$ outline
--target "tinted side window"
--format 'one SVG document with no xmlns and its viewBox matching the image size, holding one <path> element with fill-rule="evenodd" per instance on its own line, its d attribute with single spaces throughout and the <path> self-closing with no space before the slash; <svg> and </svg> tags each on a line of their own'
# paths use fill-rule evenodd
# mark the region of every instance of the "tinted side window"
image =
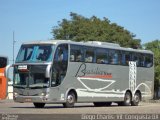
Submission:
<svg viewBox="0 0 160 120">
<path fill-rule="evenodd" d="M 64 44 L 65 45 L 59 45 L 56 50 L 54 60 L 56 62 L 68 61 L 68 45 Z"/>
<path fill-rule="evenodd" d="M 136 62 L 138 67 L 152 67 L 153 65 L 153 55 L 146 54 L 140 53 L 133 53 L 132 59 L 133 58 L 132 60 Z"/>
<path fill-rule="evenodd" d="M 133 61 L 135 61 L 138 67 L 145 67 L 145 54 L 139 53 L 133 53 L 132 58 Z"/>
<path fill-rule="evenodd" d="M 108 64 L 109 62 L 108 56 L 108 52 L 107 49 L 102 49 L 98 48 L 96 51 L 96 63 L 101 64 Z"/>
<path fill-rule="evenodd" d="M 85 62 L 90 63 L 94 63 L 95 61 L 95 54 L 94 49 L 90 48 L 87 48 L 85 52 Z"/>
<path fill-rule="evenodd" d="M 131 61 L 131 53 L 129 52 L 123 51 L 122 54 L 122 63 L 120 64 L 125 65 L 129 65 L 129 61 Z"/>
<path fill-rule="evenodd" d="M 138 53 L 133 53 L 132 56 L 132 61 L 136 62 L 137 66 L 141 65 L 140 64 L 139 57 Z"/>
<path fill-rule="evenodd" d="M 116 50 L 109 50 L 109 63 L 112 64 L 121 64 L 121 62 L 122 56 L 120 51 Z"/>
<path fill-rule="evenodd" d="M 145 58 L 145 67 L 152 67 L 153 65 L 153 55 L 146 55 Z"/>
<path fill-rule="evenodd" d="M 83 62 L 84 61 L 84 57 L 82 56 L 84 56 L 83 51 L 83 47 L 81 46 L 75 45 L 71 45 L 70 54 L 70 61 L 73 62 Z"/>
<path fill-rule="evenodd" d="M 139 58 L 139 66 L 141 67 L 145 67 L 145 55 L 143 54 L 138 54 Z"/>
</svg>

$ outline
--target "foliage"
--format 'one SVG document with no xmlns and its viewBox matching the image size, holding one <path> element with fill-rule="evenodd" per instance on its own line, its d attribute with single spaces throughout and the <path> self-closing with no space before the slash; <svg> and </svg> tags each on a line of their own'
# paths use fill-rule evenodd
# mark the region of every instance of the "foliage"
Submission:
<svg viewBox="0 0 160 120">
<path fill-rule="evenodd" d="M 53 27 L 52 32 L 54 38 L 56 39 L 60 39 L 78 41 L 99 41 L 117 43 L 121 45 L 121 46 L 128 47 L 135 47 L 140 46 L 140 40 L 138 39 L 134 39 L 135 35 L 127 30 L 120 26 L 115 23 L 111 23 L 108 19 L 104 17 L 103 20 L 100 19 L 95 16 L 93 16 L 90 18 L 86 18 L 82 16 L 75 13 L 70 13 L 71 20 L 63 19 L 60 23 L 59 21 L 58 26 Z"/>
<path fill-rule="evenodd" d="M 158 94 L 158 90 L 160 81 L 160 40 L 154 40 L 154 41 L 146 43 L 147 44 L 144 44 L 145 49 L 151 50 L 154 54 L 154 58 L 155 72 L 155 87 L 154 85 L 156 94 Z"/>
</svg>

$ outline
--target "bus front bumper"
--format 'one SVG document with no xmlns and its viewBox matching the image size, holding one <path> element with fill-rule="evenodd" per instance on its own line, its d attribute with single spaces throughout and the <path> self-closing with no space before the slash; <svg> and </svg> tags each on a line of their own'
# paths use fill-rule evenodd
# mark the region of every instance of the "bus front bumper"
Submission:
<svg viewBox="0 0 160 120">
<path fill-rule="evenodd" d="M 15 102 L 26 103 L 24 102 L 35 103 L 35 102 L 38 103 L 47 103 L 51 102 L 47 97 L 43 96 L 17 96 L 15 97 L 14 95 L 14 100 Z"/>
</svg>

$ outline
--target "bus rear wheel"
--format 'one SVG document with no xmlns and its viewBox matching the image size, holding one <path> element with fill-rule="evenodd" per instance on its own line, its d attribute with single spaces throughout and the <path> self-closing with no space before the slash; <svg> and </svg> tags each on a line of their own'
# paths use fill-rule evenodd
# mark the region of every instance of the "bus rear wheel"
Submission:
<svg viewBox="0 0 160 120">
<path fill-rule="evenodd" d="M 74 92 L 69 92 L 67 96 L 67 98 L 66 103 L 63 103 L 63 106 L 66 108 L 70 108 L 74 107 L 74 105 L 76 101 L 76 97 Z"/>
<path fill-rule="evenodd" d="M 131 105 L 131 101 L 132 97 L 131 98 L 131 93 L 127 91 L 125 94 L 124 99 L 124 101 L 123 102 L 119 102 L 118 105 L 121 106 L 130 106 Z"/>
<path fill-rule="evenodd" d="M 141 96 L 139 92 L 136 92 L 134 96 L 133 101 L 131 103 L 132 106 L 138 106 L 139 103 L 141 99 Z"/>
<path fill-rule="evenodd" d="M 37 108 L 44 108 L 45 104 L 46 103 L 33 103 L 36 109 Z"/>
</svg>

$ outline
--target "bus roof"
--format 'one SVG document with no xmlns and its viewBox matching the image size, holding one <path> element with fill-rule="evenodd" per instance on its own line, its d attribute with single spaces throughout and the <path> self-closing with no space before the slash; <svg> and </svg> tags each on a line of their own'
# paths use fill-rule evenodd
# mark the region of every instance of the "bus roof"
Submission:
<svg viewBox="0 0 160 120">
<path fill-rule="evenodd" d="M 86 41 L 77 42 L 69 40 L 48 40 L 44 41 L 34 41 L 23 43 L 23 45 L 24 45 L 28 44 L 26 45 L 37 44 L 39 45 L 44 44 L 60 44 L 65 43 L 77 45 L 87 46 L 96 47 L 106 48 L 113 49 L 122 50 L 126 51 L 135 52 L 146 53 L 153 54 L 153 52 L 149 50 L 136 49 L 130 48 L 121 47 L 119 44 L 113 43 L 104 42 L 96 41 L 90 41 L 84 42 Z"/>
</svg>

